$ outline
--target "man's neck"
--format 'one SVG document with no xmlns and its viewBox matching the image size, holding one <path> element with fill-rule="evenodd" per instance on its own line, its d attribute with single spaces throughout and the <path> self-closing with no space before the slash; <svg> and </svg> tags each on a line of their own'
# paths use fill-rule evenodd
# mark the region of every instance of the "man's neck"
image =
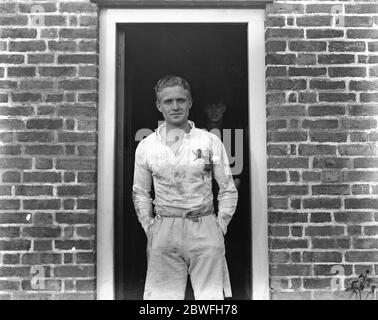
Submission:
<svg viewBox="0 0 378 320">
<path fill-rule="evenodd" d="M 167 135 L 170 131 L 175 129 L 175 130 L 179 129 L 184 131 L 185 133 L 189 133 L 191 127 L 188 121 L 187 121 L 181 125 L 176 126 L 168 123 L 166 121 L 166 133 Z"/>
</svg>

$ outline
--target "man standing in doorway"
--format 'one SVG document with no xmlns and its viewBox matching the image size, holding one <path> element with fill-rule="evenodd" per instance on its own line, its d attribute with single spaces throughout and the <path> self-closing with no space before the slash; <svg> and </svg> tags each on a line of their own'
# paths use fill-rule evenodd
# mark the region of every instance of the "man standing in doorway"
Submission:
<svg viewBox="0 0 378 320">
<path fill-rule="evenodd" d="M 233 180 L 225 148 L 217 135 L 196 128 L 193 122 L 188 119 L 192 103 L 190 86 L 186 80 L 178 76 L 168 75 L 159 80 L 155 88 L 157 109 L 162 113 L 165 121 L 156 131 L 141 141 L 136 149 L 134 174 L 133 199 L 137 216 L 147 236 L 147 273 L 144 294 L 144 299 L 184 300 L 188 273 L 192 284 L 195 300 L 220 300 L 231 296 L 231 291 L 228 271 L 225 255 L 224 236 L 227 231 L 227 227 L 236 209 L 238 193 Z M 216 216 L 213 206 L 212 180 L 214 176 L 219 186 L 218 200 L 219 208 Z M 150 194 L 152 182 L 154 186 L 155 198 L 153 201 Z"/>
</svg>

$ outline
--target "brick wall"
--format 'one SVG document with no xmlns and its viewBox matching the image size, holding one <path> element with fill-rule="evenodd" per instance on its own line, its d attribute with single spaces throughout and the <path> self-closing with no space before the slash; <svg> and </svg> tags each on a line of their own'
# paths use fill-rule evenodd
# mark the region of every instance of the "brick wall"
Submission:
<svg viewBox="0 0 378 320">
<path fill-rule="evenodd" d="M 347 280 L 367 269 L 375 276 L 378 272 L 378 196 L 378 158 L 376 154 L 378 101 L 378 5 L 373 1 L 301 1 L 276 1 L 267 8 L 266 34 L 268 154 L 270 272 L 272 299 L 289 299 L 346 298 L 344 290 L 332 291 L 331 286 L 334 265 L 342 265 Z M 97 66 L 98 60 L 97 7 L 88 1 L 11 1 L 0 2 L 0 251 L 0 299 L 95 299 L 95 219 L 97 115 Z M 46 278 L 39 286 L 35 281 L 44 273 Z M 38 17 L 32 10 L 43 11 Z"/>
<path fill-rule="evenodd" d="M 0 6 L 0 205 L 0 299 L 94 299 L 95 293 L 95 205 L 96 182 L 97 74 L 98 47 L 97 34 L 97 6 L 85 1 L 1 1 Z M 44 274 L 46 278 L 39 286 L 36 280 Z"/>
<path fill-rule="evenodd" d="M 355 279 L 361 273 L 368 269 L 373 277 L 378 276 L 378 187 L 377 126 L 378 104 L 378 2 L 374 1 L 277 1 L 267 7 L 266 32 L 268 159 L 270 275 L 272 299 L 344 299 L 350 296 L 344 290 L 351 278 Z M 344 287 L 334 291 L 331 285 L 336 265 L 342 265 L 345 277 Z"/>
</svg>

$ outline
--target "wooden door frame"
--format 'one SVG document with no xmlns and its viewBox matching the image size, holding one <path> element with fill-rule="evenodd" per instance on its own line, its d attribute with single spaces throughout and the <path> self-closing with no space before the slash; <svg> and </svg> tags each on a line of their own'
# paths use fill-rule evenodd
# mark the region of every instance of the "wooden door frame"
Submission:
<svg viewBox="0 0 378 320">
<path fill-rule="evenodd" d="M 252 299 L 269 299 L 268 229 L 267 208 L 267 175 L 266 124 L 265 87 L 265 50 L 264 23 L 265 9 L 186 9 L 182 10 L 168 9 L 116 9 L 102 8 L 100 13 L 99 84 L 98 135 L 97 240 L 97 299 L 106 300 L 115 298 L 114 272 L 114 257 L 115 253 L 114 232 L 115 152 L 116 139 L 117 66 L 117 24 L 132 23 L 243 23 L 247 24 L 248 42 L 248 80 L 250 163 L 251 180 L 252 238 L 252 287 Z"/>
</svg>

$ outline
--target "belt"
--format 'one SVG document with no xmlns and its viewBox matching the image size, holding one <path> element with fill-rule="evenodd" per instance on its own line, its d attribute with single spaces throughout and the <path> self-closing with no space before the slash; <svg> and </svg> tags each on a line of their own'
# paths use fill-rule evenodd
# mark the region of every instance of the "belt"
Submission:
<svg viewBox="0 0 378 320">
<path fill-rule="evenodd" d="M 174 218 L 185 218 L 190 219 L 195 222 L 198 222 L 200 217 L 210 215 L 214 213 L 214 210 L 212 202 L 200 208 L 195 210 L 186 209 L 162 206 L 156 207 L 155 205 L 155 209 L 156 217 L 159 218 L 163 217 Z"/>
</svg>

